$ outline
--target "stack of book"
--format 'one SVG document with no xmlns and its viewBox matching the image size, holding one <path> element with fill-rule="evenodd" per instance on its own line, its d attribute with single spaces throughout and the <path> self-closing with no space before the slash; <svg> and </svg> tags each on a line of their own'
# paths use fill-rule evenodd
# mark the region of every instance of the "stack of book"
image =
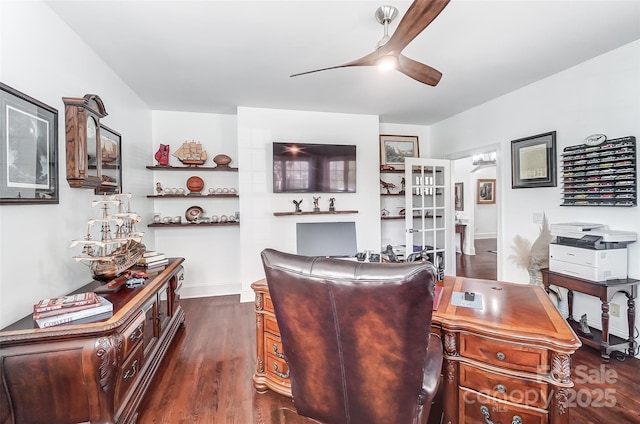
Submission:
<svg viewBox="0 0 640 424">
<path fill-rule="evenodd" d="M 165 255 L 156 251 L 147 251 L 138 261 L 137 266 L 144 267 L 148 269 L 154 269 L 158 267 L 163 267 L 168 264 L 168 260 Z"/>
<path fill-rule="evenodd" d="M 113 313 L 113 304 L 106 299 L 97 295 L 93 292 L 87 292 L 78 294 L 40 300 L 37 304 L 34 305 L 33 318 L 37 325 L 41 328 L 49 327 L 66 324 L 78 324 L 94 322 L 102 320 L 111 317 Z"/>
</svg>

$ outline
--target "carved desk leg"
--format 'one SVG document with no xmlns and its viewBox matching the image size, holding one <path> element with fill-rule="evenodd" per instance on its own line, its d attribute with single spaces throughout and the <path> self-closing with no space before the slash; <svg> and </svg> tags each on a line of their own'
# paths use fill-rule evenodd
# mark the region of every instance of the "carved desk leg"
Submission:
<svg viewBox="0 0 640 424">
<path fill-rule="evenodd" d="M 569 355 L 553 352 L 551 360 L 552 365 L 551 372 L 552 379 L 558 383 L 553 387 L 551 407 L 549 411 L 550 417 L 550 424 L 567 424 L 569 421 L 569 404 L 568 406 L 569 391 L 573 385 L 571 377 L 571 359 Z"/>
<path fill-rule="evenodd" d="M 256 293 L 255 298 L 256 324 L 256 372 L 253 379 L 254 381 L 254 387 L 258 393 L 265 393 L 268 389 L 267 385 L 264 382 L 265 371 L 264 364 L 265 366 L 264 349 L 264 318 L 262 313 L 263 309 L 263 301 L 264 293 Z"/>
<path fill-rule="evenodd" d="M 458 361 L 451 359 L 459 356 L 457 351 L 456 334 L 451 332 L 444 332 L 444 347 L 445 355 L 444 362 L 445 366 L 444 385 L 444 415 L 443 424 L 459 424 L 458 401 Z"/>
</svg>

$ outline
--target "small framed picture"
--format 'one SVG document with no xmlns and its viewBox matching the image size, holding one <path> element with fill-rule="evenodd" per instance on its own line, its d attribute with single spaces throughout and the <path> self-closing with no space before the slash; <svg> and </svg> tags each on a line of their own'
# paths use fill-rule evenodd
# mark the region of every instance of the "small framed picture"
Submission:
<svg viewBox="0 0 640 424">
<path fill-rule="evenodd" d="M 556 132 L 555 131 L 511 141 L 512 188 L 555 187 L 556 185 Z"/>
<path fill-rule="evenodd" d="M 495 204 L 495 189 L 496 179 L 477 179 L 477 204 Z"/>
<path fill-rule="evenodd" d="M 404 169 L 405 158 L 410 157 L 419 157 L 419 145 L 417 136 L 384 135 L 380 135 L 380 149 L 381 165 L 391 166 L 395 169 Z"/>
<path fill-rule="evenodd" d="M 121 139 L 121 134 L 100 123 L 100 135 L 101 141 L 100 145 L 101 151 L 101 156 L 102 182 L 100 186 L 95 189 L 95 194 L 105 194 L 122 193 Z"/>
<path fill-rule="evenodd" d="M 59 204 L 58 183 L 58 154 L 57 150 L 58 124 L 58 114 L 57 110 L 0 82 L 0 151 L 0 204 Z"/>
<path fill-rule="evenodd" d="M 455 211 L 463 211 L 464 209 L 464 185 L 461 181 L 460 183 L 455 183 L 454 194 L 454 205 Z"/>
</svg>

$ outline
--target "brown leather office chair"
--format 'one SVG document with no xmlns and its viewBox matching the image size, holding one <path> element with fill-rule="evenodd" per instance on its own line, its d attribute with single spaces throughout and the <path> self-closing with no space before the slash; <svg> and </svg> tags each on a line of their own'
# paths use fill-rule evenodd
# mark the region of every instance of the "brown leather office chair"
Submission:
<svg viewBox="0 0 640 424">
<path fill-rule="evenodd" d="M 442 343 L 436 335 L 430 335 L 435 274 L 435 270 L 430 263 L 394 264 L 362 263 L 333 259 L 306 257 L 266 249 L 262 253 L 262 259 L 286 358 L 289 368 L 293 401 L 298 414 L 329 424 L 393 424 L 426 423 L 440 380 L 442 360 Z"/>
</svg>

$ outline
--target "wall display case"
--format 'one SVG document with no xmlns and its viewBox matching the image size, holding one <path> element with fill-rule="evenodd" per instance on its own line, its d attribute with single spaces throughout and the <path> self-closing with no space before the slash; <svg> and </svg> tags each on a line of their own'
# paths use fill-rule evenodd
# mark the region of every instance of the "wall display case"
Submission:
<svg viewBox="0 0 640 424">
<path fill-rule="evenodd" d="M 98 159 L 101 163 L 102 175 L 101 174 L 102 182 L 95 190 L 95 194 L 101 194 L 122 193 L 122 170 L 121 147 L 121 135 L 108 127 L 100 124 L 100 139 L 101 137 L 100 149 L 101 153 Z M 95 165 L 89 165 L 89 168 L 95 167 Z"/>
<path fill-rule="evenodd" d="M 562 172 L 563 188 L 562 195 L 563 201 L 561 206 L 607 206 L 626 207 L 637 206 L 637 164 L 636 141 L 634 136 L 602 141 L 599 145 L 583 144 L 564 148 L 562 156 L 563 168 Z"/>
<path fill-rule="evenodd" d="M 88 94 L 81 98 L 62 97 L 65 107 L 66 154 L 67 172 L 67 180 L 71 188 L 97 188 L 103 183 L 102 174 L 102 162 L 99 157 L 102 151 L 101 146 L 101 138 L 100 119 L 108 115 L 102 101 L 98 95 Z"/>
<path fill-rule="evenodd" d="M 157 213 L 155 220 L 147 227 L 180 228 L 190 227 L 195 228 L 211 226 L 239 226 L 238 203 L 239 195 L 236 188 L 238 168 L 219 165 L 215 167 L 159 166 L 146 166 L 147 169 L 154 171 L 155 193 L 146 196 L 154 200 L 155 210 L 166 209 L 172 212 Z M 211 172 L 224 172 L 226 178 L 209 178 Z M 196 219 L 190 219 L 195 208 L 199 208 L 201 212 Z M 172 171 L 188 171 L 192 174 L 185 177 L 183 172 L 176 173 Z M 236 177 L 226 177 L 234 173 Z M 165 200 L 173 200 L 170 205 Z M 212 200 L 221 200 L 216 203 Z"/>
</svg>

